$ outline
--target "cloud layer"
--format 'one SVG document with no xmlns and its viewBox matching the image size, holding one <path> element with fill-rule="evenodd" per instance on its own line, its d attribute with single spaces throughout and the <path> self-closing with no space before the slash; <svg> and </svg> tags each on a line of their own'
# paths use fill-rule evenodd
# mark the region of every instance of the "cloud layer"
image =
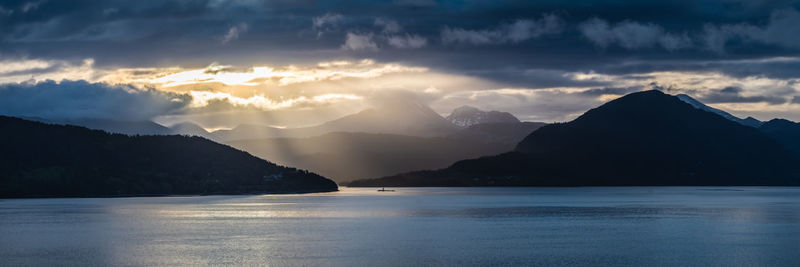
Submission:
<svg viewBox="0 0 800 267">
<path fill-rule="evenodd" d="M 65 81 L 58 83 L 50 80 L 38 83 L 7 84 L 0 86 L 0 114 L 13 116 L 36 117 L 50 119 L 65 119 L 92 118 L 122 120 L 149 120 L 157 116 L 176 112 L 184 108 L 190 103 L 191 97 L 184 95 L 159 91 L 154 89 L 142 90 L 127 86 L 111 86 L 99 83 L 90 83 L 83 81 Z"/>
<path fill-rule="evenodd" d="M 628 21 L 624 21 L 614 25 L 610 25 L 607 21 L 597 18 L 593 18 L 579 25 L 580 31 L 586 38 L 599 47 L 605 48 L 613 44 L 616 44 L 627 49 L 632 49 L 651 48 L 655 46 L 659 46 L 670 51 L 692 47 L 692 41 L 685 32 L 681 34 L 666 32 L 662 27 L 653 24 Z"/>
<path fill-rule="evenodd" d="M 258 113 L 251 122 L 281 117 L 275 122 L 283 125 L 306 118 L 334 116 L 355 112 L 369 105 L 370 98 L 382 91 L 402 91 L 422 96 L 439 112 L 448 113 L 453 106 L 466 104 L 508 111 L 529 120 L 559 121 L 627 92 L 657 87 L 688 94 L 739 115 L 800 119 L 800 71 L 799 6 L 793 1 L 626 1 L 604 0 L 582 1 L 273 1 L 197 1 L 115 0 L 35 1 L 13 0 L 0 3 L 0 84 L 27 88 L 42 95 L 27 95 L 14 88 L 16 98 L 30 97 L 42 102 L 48 94 L 67 103 L 62 108 L 82 109 L 77 89 L 57 90 L 58 86 L 102 87 L 117 88 L 141 102 L 154 101 L 154 110 L 130 118 L 196 116 L 214 117 L 214 128 L 245 114 Z M 158 98 L 158 94 L 181 96 L 183 106 L 173 108 Z M 93 100 L 115 99 L 107 95 Z"/>
<path fill-rule="evenodd" d="M 520 19 L 509 24 L 505 24 L 489 29 L 471 30 L 460 28 L 452 28 L 447 26 L 442 29 L 441 39 L 444 44 L 461 44 L 482 45 L 512 43 L 517 43 L 540 37 L 540 36 L 559 33 L 563 31 L 563 22 L 559 17 L 553 14 L 548 14 L 537 20 L 527 19 Z"/>
</svg>

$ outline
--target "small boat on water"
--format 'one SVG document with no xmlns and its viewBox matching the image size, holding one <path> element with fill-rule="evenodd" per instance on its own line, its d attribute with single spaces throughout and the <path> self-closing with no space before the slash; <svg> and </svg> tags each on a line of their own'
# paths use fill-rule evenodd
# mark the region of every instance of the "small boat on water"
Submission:
<svg viewBox="0 0 800 267">
<path fill-rule="evenodd" d="M 381 192 L 393 192 L 396 190 L 392 190 L 390 189 L 391 190 L 386 190 L 385 187 L 383 187 L 380 189 L 376 191 Z"/>
</svg>

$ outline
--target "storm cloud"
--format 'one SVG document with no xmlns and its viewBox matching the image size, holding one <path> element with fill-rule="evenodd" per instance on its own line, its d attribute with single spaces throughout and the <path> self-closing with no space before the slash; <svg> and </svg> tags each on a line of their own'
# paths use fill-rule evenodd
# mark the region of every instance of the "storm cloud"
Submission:
<svg viewBox="0 0 800 267">
<path fill-rule="evenodd" d="M 441 39 L 444 44 L 461 44 L 482 45 L 512 43 L 518 43 L 545 35 L 560 33 L 563 29 L 563 22 L 559 17 L 553 14 L 546 14 L 540 19 L 520 19 L 508 24 L 504 24 L 490 29 L 473 30 L 460 28 L 452 28 L 446 25 L 442 30 Z"/>
<path fill-rule="evenodd" d="M 610 25 L 607 21 L 597 18 L 593 18 L 579 25 L 580 30 L 584 36 L 597 46 L 605 48 L 612 44 L 616 44 L 624 48 L 629 49 L 651 48 L 657 45 L 669 51 L 691 47 L 693 45 L 691 40 L 686 33 L 673 33 L 667 32 L 660 26 L 648 23 L 642 23 L 630 21 L 624 21 L 614 25 Z"/>
<path fill-rule="evenodd" d="M 191 97 L 186 95 L 164 92 L 153 89 L 147 90 L 141 90 L 128 86 L 112 86 L 100 83 L 90 83 L 83 81 L 64 81 L 59 83 L 51 81 L 36 83 L 25 83 L 0 85 L 0 114 L 14 116 L 35 117 L 51 119 L 81 119 L 86 118 L 124 120 L 128 121 L 143 120 L 149 120 L 157 116 L 175 113 L 186 107 L 191 101 Z"/>
<path fill-rule="evenodd" d="M 787 102 L 787 98 L 779 96 L 767 95 L 745 96 L 742 94 L 743 90 L 742 88 L 732 86 L 716 90 L 712 90 L 699 99 L 702 101 L 710 104 L 725 103 L 765 103 L 773 105 L 783 104 Z"/>
<path fill-rule="evenodd" d="M 800 24 L 800 13 L 794 9 L 789 8 L 787 9 L 782 9 L 772 12 L 766 25 L 759 26 L 748 23 L 728 24 L 719 25 L 709 24 L 705 26 L 704 39 L 708 49 L 721 53 L 725 51 L 726 46 L 729 42 L 738 40 L 745 43 L 752 42 L 764 44 L 775 45 L 791 49 L 796 49 L 800 48 L 800 35 L 796 25 Z"/>
<path fill-rule="evenodd" d="M 560 121 L 614 96 L 649 87 L 653 83 L 693 93 L 699 99 L 739 110 L 737 114 L 796 114 L 800 120 L 800 105 L 796 105 L 800 78 L 800 13 L 797 1 L 725 0 L 627 1 L 607 0 L 575 1 L 282 1 L 241 0 L 155 1 L 92 0 L 58 1 L 7 0 L 0 3 L 0 81 L 7 95 L 25 88 L 34 93 L 40 85 L 65 101 L 63 109 L 80 107 L 78 98 L 117 102 L 131 97 L 136 105 L 152 107 L 141 111 L 98 104 L 98 108 L 123 117 L 140 118 L 176 113 L 186 108 L 171 100 L 204 97 L 226 109 L 267 107 L 256 112 L 266 112 L 273 106 L 323 103 L 343 113 L 354 111 L 320 99 L 355 96 L 364 98 L 379 90 L 403 90 L 427 94 L 434 109 L 445 114 L 453 106 L 466 104 L 508 111 L 531 120 Z M 15 113 L 45 114 L 45 106 L 32 106 L 28 111 L 17 105 Z M 78 86 L 99 94 L 98 87 L 113 93 L 85 96 L 76 92 Z M 364 69 L 352 73 L 336 63 Z M 727 87 L 740 88 L 739 92 L 722 91 Z M 771 106 L 771 110 L 756 111 L 756 107 Z M 363 65 L 355 62 L 373 62 L 377 67 Z M 419 71 L 393 72 L 408 67 Z M 17 98 L 38 96 L 15 93 Z"/>
</svg>

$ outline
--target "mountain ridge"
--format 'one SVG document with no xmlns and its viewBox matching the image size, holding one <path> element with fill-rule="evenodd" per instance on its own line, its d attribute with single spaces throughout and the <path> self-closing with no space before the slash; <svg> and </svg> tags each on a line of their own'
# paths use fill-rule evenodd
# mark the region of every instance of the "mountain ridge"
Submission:
<svg viewBox="0 0 800 267">
<path fill-rule="evenodd" d="M 508 112 L 492 111 L 484 111 L 474 107 L 466 105 L 464 105 L 453 110 L 446 118 L 447 120 L 456 125 L 462 127 L 468 127 L 473 125 L 489 123 L 519 123 L 520 120 Z"/>
<path fill-rule="evenodd" d="M 230 130 L 221 130 L 215 131 L 212 133 L 224 141 L 283 137 L 311 137 L 333 132 L 358 132 L 384 134 L 394 134 L 425 137 L 444 136 L 457 132 L 459 127 L 451 123 L 423 103 L 409 101 L 407 102 L 386 104 L 375 108 L 368 109 L 314 126 L 287 129 L 258 125 L 240 125 Z"/>
<path fill-rule="evenodd" d="M 755 128 L 742 125 L 714 113 L 703 111 L 676 97 L 655 90 L 629 94 L 592 109 L 570 122 L 546 125 L 533 132 L 517 145 L 514 151 L 499 155 L 460 161 L 442 170 L 413 172 L 373 179 L 355 181 L 348 186 L 480 186 L 517 185 L 536 186 L 632 185 L 800 185 L 800 172 L 797 167 L 798 159 L 785 148 Z"/>
<path fill-rule="evenodd" d="M 800 123 L 795 122 L 784 119 L 772 119 L 772 120 L 762 123 L 758 129 L 779 143 L 784 145 L 789 150 L 799 157 L 800 157 Z"/>
<path fill-rule="evenodd" d="M 387 175 L 414 170 L 446 167 L 459 160 L 481 156 L 494 155 L 513 149 L 514 145 L 542 123 L 528 123 L 508 124 L 497 123 L 482 127 L 472 126 L 473 129 L 464 129 L 454 135 L 437 137 L 422 137 L 390 134 L 334 132 L 312 137 L 296 138 L 272 138 L 241 140 L 236 140 L 225 143 L 234 147 L 248 151 L 262 158 L 286 165 L 312 170 L 341 183 L 353 180 Z"/>
<path fill-rule="evenodd" d="M 78 126 L 49 124 L 0 115 L 0 144 L 4 153 L 0 153 L 0 197 L 76 197 L 189 194 L 236 194 L 324 192 L 337 190 L 334 182 L 306 171 L 276 165 L 239 150 L 198 137 L 173 135 L 131 136 L 90 129 Z"/>
<path fill-rule="evenodd" d="M 725 111 L 711 107 L 685 94 L 679 94 L 674 96 L 678 97 L 677 98 L 689 104 L 698 109 L 714 113 L 719 115 L 725 118 L 747 126 L 758 128 L 763 122 L 752 117 L 748 117 L 744 119 L 735 116 Z"/>
</svg>

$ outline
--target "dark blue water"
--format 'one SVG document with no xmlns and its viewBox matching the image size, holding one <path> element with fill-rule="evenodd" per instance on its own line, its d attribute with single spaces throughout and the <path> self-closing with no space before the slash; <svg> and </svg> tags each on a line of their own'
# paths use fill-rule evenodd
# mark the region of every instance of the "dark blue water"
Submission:
<svg viewBox="0 0 800 267">
<path fill-rule="evenodd" d="M 302 265 L 315 266 L 454 265 L 635 265 L 800 266 L 800 188 L 740 187 L 655 187 L 613 188 L 399 188 L 395 193 L 379 193 L 374 189 L 342 188 L 342 192 L 305 195 L 180 197 L 95 199 L 46 199 L 0 200 L 0 265 Z"/>
</svg>

